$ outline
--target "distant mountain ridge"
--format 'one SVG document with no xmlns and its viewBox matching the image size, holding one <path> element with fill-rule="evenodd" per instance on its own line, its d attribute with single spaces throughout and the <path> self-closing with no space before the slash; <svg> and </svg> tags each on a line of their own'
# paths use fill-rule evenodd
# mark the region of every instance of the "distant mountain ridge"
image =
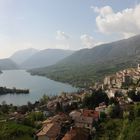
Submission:
<svg viewBox="0 0 140 140">
<path fill-rule="evenodd" d="M 29 48 L 29 49 L 20 50 L 14 53 L 10 58 L 12 60 L 18 64 L 20 65 L 21 64 L 28 59 L 33 55 L 39 51 L 39 50 L 33 48 Z"/>
<path fill-rule="evenodd" d="M 17 64 L 11 60 L 7 58 L 5 59 L 0 59 L 0 70 L 9 70 L 18 69 L 19 68 Z"/>
<path fill-rule="evenodd" d="M 54 49 L 47 49 L 39 51 L 33 55 L 28 59 L 24 61 L 21 65 L 22 68 L 27 69 L 36 68 L 43 67 L 47 66 L 52 65 L 65 58 L 73 53 L 74 52 L 70 50 Z"/>
<path fill-rule="evenodd" d="M 37 69 L 32 70 L 32 73 L 42 75 L 44 75 L 52 79 L 57 80 L 62 82 L 66 82 L 75 85 L 85 86 L 91 83 L 93 83 L 96 79 L 96 81 L 101 79 L 106 75 L 113 73 L 119 70 L 127 68 L 136 66 L 140 61 L 140 35 L 139 35 L 126 39 L 110 43 L 100 45 L 96 47 L 89 49 L 83 49 L 76 52 L 56 64 L 55 65 L 43 68 Z"/>
<path fill-rule="evenodd" d="M 129 58 L 135 55 L 139 55 L 140 53 L 140 35 L 136 36 L 131 38 L 118 41 L 101 45 L 90 49 L 85 49 L 75 52 L 74 54 L 67 58 L 61 61 L 60 64 L 65 64 L 69 63 L 74 64 L 78 64 L 80 61 L 80 64 L 94 64 L 112 60 L 121 59 L 121 58 L 125 59 L 124 58 L 130 59 Z"/>
</svg>

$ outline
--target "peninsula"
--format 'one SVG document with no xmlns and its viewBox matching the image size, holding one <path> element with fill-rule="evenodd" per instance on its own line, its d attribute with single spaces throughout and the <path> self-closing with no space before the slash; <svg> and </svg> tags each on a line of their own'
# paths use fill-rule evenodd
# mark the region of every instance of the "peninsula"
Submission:
<svg viewBox="0 0 140 140">
<path fill-rule="evenodd" d="M 29 89 L 18 89 L 14 87 L 13 88 L 1 87 L 0 88 L 0 95 L 7 94 L 29 94 Z"/>
</svg>

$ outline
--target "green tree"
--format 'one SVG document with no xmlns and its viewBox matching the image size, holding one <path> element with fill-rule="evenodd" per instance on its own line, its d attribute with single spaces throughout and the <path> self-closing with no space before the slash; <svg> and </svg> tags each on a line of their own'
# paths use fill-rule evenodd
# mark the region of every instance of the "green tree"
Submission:
<svg viewBox="0 0 140 140">
<path fill-rule="evenodd" d="M 101 89 L 97 90 L 94 90 L 92 94 L 85 97 L 83 101 L 83 107 L 93 108 L 97 107 L 100 103 L 105 102 L 107 105 L 109 102 L 109 101 L 108 97 L 105 92 Z"/>
<path fill-rule="evenodd" d="M 42 98 L 40 100 L 41 104 L 46 104 L 49 100 L 50 99 L 48 95 L 44 94 Z"/>
</svg>

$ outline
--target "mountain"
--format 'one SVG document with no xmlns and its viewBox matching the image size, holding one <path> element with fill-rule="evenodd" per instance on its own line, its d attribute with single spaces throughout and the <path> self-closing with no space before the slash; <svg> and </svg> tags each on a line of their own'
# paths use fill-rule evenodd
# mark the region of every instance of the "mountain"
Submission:
<svg viewBox="0 0 140 140">
<path fill-rule="evenodd" d="M 9 58 L 18 64 L 20 64 L 27 60 L 28 59 L 33 55 L 38 52 L 38 50 L 33 48 L 28 48 L 30 49 L 26 49 L 15 52 L 15 53 Z"/>
<path fill-rule="evenodd" d="M 57 81 L 65 82 L 78 86 L 89 86 L 89 84 L 93 84 L 95 80 L 96 81 L 99 81 L 106 75 L 114 73 L 119 70 L 121 70 L 129 67 L 133 67 L 137 65 L 137 63 L 140 63 L 140 35 L 136 36 L 122 40 L 106 44 L 103 44 L 90 49 L 83 49 L 78 51 L 74 53 L 70 56 L 64 59 L 56 64 L 55 65 L 43 68 L 31 70 L 32 75 L 33 74 L 37 74 L 46 76 L 54 80 L 59 80 Z"/>
<path fill-rule="evenodd" d="M 7 70 L 18 69 L 18 67 L 16 63 L 11 60 L 7 58 L 5 59 L 0 59 L 0 70 Z"/>
<path fill-rule="evenodd" d="M 37 53 L 33 55 L 28 59 L 21 64 L 22 68 L 28 69 L 42 67 L 52 65 L 68 56 L 72 54 L 74 52 L 69 50 L 53 49 L 44 49 L 46 50 L 42 50 Z"/>
</svg>

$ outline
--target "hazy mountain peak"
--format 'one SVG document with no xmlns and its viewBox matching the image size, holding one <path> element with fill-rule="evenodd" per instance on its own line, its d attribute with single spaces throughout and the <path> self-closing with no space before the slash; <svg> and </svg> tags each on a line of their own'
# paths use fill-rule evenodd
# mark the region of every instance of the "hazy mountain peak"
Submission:
<svg viewBox="0 0 140 140">
<path fill-rule="evenodd" d="M 30 58 L 26 60 L 22 63 L 21 67 L 26 69 L 35 68 L 47 66 L 52 65 L 63 59 L 68 56 L 72 54 L 74 52 L 70 50 L 54 49 L 43 49 L 45 50 L 41 50 L 36 53 L 30 57 Z"/>
<path fill-rule="evenodd" d="M 39 50 L 33 48 L 29 48 L 29 49 L 20 50 L 14 53 L 10 58 L 15 62 L 18 64 L 20 64 L 24 62 L 24 61 L 28 59 L 33 55 L 39 51 Z"/>
</svg>

